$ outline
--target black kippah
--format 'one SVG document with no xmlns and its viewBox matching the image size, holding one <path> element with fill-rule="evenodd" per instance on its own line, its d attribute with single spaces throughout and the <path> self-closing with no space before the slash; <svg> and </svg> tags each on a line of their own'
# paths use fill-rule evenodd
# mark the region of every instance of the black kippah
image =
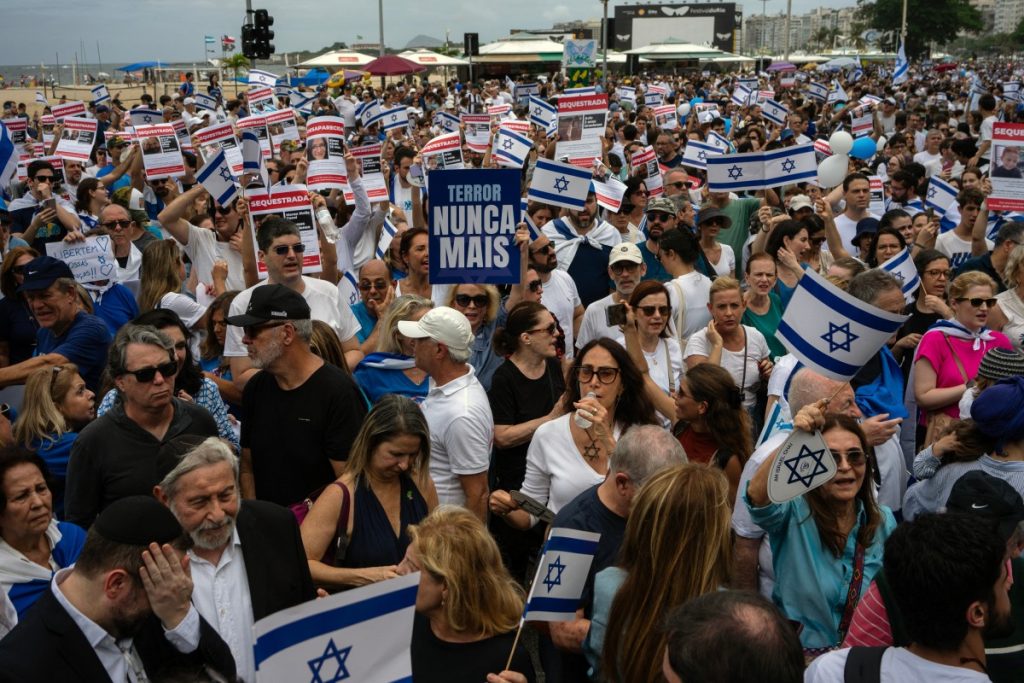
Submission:
<svg viewBox="0 0 1024 683">
<path fill-rule="evenodd" d="M 146 546 L 154 542 L 161 544 L 170 542 L 182 536 L 182 528 L 168 508 L 149 496 L 137 495 L 121 499 L 113 503 L 100 513 L 94 523 L 94 529 L 101 536 L 110 541 L 127 545 Z"/>
</svg>

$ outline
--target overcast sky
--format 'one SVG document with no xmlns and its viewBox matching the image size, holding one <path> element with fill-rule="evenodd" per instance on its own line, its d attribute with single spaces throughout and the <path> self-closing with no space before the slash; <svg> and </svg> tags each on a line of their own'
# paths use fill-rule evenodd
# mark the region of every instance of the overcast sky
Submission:
<svg viewBox="0 0 1024 683">
<path fill-rule="evenodd" d="M 52 0 L 41 2 L 0 1 L 4 16 L 0 39 L 0 64 L 54 64 L 58 52 L 62 63 L 70 63 L 83 40 L 87 62 L 97 62 L 97 39 L 103 62 L 111 65 L 144 60 L 202 61 L 205 34 L 238 36 L 244 13 L 244 0 Z M 549 28 L 554 22 L 601 17 L 602 7 L 600 0 L 384 0 L 385 44 L 400 49 L 418 33 L 444 40 L 447 29 L 453 42 L 461 42 L 464 31 L 478 31 L 482 43 L 506 36 L 511 28 Z M 291 0 L 287 1 L 253 0 L 255 8 L 266 7 L 275 18 L 276 51 L 315 50 L 338 41 L 352 42 L 377 41 L 378 17 L 373 0 Z M 821 6 L 837 7 L 855 4 L 853 0 L 825 3 L 820 0 L 792 0 L 794 15 Z M 762 3 L 758 0 L 744 4 L 745 14 L 761 14 Z M 768 0 L 768 13 L 785 12 L 784 0 Z M 618 2 L 608 3 L 611 17 Z"/>
</svg>

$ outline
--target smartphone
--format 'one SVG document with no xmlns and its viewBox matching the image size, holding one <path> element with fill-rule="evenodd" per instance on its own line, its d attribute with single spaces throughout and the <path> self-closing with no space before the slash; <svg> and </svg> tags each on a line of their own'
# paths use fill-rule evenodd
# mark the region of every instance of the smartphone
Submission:
<svg viewBox="0 0 1024 683">
<path fill-rule="evenodd" d="M 606 315 L 606 323 L 608 327 L 615 327 L 626 324 L 627 320 L 625 305 L 623 304 L 614 304 L 606 307 L 605 311 Z"/>
<path fill-rule="evenodd" d="M 520 508 L 537 518 L 541 521 L 549 524 L 553 522 L 555 517 L 554 513 L 544 505 L 538 501 L 524 494 L 519 491 L 513 490 L 510 495 Z"/>
<path fill-rule="evenodd" d="M 414 178 L 422 178 L 424 174 L 421 165 L 417 164 L 413 164 L 409 170 L 409 175 Z"/>
<path fill-rule="evenodd" d="M 54 197 L 50 197 L 42 202 L 42 210 L 56 210 L 56 200 Z"/>
</svg>

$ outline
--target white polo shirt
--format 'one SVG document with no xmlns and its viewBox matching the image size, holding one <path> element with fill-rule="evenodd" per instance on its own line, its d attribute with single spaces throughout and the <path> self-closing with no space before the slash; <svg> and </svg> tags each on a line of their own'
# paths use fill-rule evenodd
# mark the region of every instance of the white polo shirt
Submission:
<svg viewBox="0 0 1024 683">
<path fill-rule="evenodd" d="M 566 359 L 572 359 L 574 350 L 574 334 L 573 323 L 576 306 L 582 305 L 575 282 L 569 274 L 564 271 L 557 269 L 550 273 L 550 279 L 543 283 L 541 302 L 557 320 L 565 335 Z"/>
<path fill-rule="evenodd" d="M 430 473 L 436 489 L 439 503 L 465 506 L 466 498 L 458 477 L 479 474 L 488 470 L 493 439 L 493 419 L 488 399 L 471 366 L 467 366 L 469 370 L 467 374 L 438 387 L 430 378 L 428 393 L 421 407 L 429 427 L 431 443 Z"/>
</svg>

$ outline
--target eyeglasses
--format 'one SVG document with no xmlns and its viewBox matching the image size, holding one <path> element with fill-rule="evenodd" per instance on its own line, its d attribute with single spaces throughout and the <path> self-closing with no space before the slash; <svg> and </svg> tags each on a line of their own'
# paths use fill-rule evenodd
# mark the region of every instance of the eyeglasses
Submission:
<svg viewBox="0 0 1024 683">
<path fill-rule="evenodd" d="M 305 251 L 306 247 L 304 243 L 300 242 L 293 245 L 279 245 L 271 248 L 272 251 L 279 256 L 285 256 L 291 251 L 297 254 L 301 254 Z"/>
<path fill-rule="evenodd" d="M 649 191 L 645 190 L 636 190 L 631 194 L 636 195 L 649 196 Z"/>
<path fill-rule="evenodd" d="M 106 228 L 110 230 L 128 229 L 133 221 L 129 220 L 122 219 L 120 220 L 113 220 L 104 222 L 99 225 Z"/>
<path fill-rule="evenodd" d="M 688 181 L 678 181 L 676 182 L 666 184 L 677 189 L 681 190 L 685 188 L 688 189 L 690 185 Z"/>
<path fill-rule="evenodd" d="M 582 365 L 577 368 L 577 376 L 580 381 L 585 383 L 591 381 L 596 374 L 600 384 L 612 384 L 619 375 L 620 369 L 611 367 L 601 367 L 595 368 L 588 365 Z"/>
<path fill-rule="evenodd" d="M 539 278 L 528 283 L 528 290 L 532 293 L 536 293 L 539 291 L 541 291 L 543 283 Z"/>
<path fill-rule="evenodd" d="M 852 467 L 857 467 L 863 465 L 867 459 L 867 454 L 860 450 L 855 449 L 844 452 L 833 450 L 830 451 L 833 457 L 837 462 L 841 459 L 845 459 L 848 464 Z"/>
<path fill-rule="evenodd" d="M 168 379 L 174 376 L 177 372 L 178 367 L 176 361 L 171 360 L 158 366 L 144 368 L 136 370 L 126 370 L 124 374 L 134 376 L 137 381 L 141 383 L 148 383 L 153 382 L 158 371 L 164 379 Z"/>
<path fill-rule="evenodd" d="M 264 331 L 270 329 L 282 326 L 288 323 L 284 322 L 273 323 L 260 325 L 251 325 L 243 326 L 243 332 L 246 338 L 254 339 Z"/>
<path fill-rule="evenodd" d="M 385 280 L 372 281 L 374 282 L 366 281 L 359 281 L 358 288 L 362 291 L 370 291 L 371 289 L 379 291 L 385 291 L 389 285 Z"/>
<path fill-rule="evenodd" d="M 952 275 L 953 270 L 933 269 L 928 269 L 924 271 L 925 276 L 926 275 L 937 278 L 942 277 L 949 279 Z"/>
<path fill-rule="evenodd" d="M 51 175 L 45 176 L 41 176 L 37 175 L 34 179 L 36 183 L 54 183 L 56 179 L 55 176 Z"/>
<path fill-rule="evenodd" d="M 486 294 L 475 295 L 457 294 L 454 300 L 457 305 L 464 308 L 468 308 L 471 304 L 478 308 L 484 308 L 488 306 L 489 298 Z"/>
<path fill-rule="evenodd" d="M 552 323 L 546 327 L 542 328 L 538 328 L 527 330 L 527 334 L 533 334 L 543 332 L 553 336 L 557 331 L 557 325 L 554 323 Z"/>
<path fill-rule="evenodd" d="M 620 274 L 625 271 L 632 271 L 637 270 L 641 265 L 637 263 L 621 261 L 610 265 L 612 272 L 616 274 Z"/>
<path fill-rule="evenodd" d="M 647 214 L 648 222 L 653 222 L 651 221 L 662 223 L 670 220 L 675 217 L 671 214 L 663 212 L 652 212 Z"/>
<path fill-rule="evenodd" d="M 671 308 L 667 305 L 648 305 L 646 306 L 639 306 L 638 308 L 645 316 L 649 317 L 653 316 L 656 312 L 663 317 L 669 315 Z"/>
<path fill-rule="evenodd" d="M 980 308 L 983 304 L 990 308 L 994 307 L 997 302 L 997 298 L 985 298 L 977 297 L 973 298 L 961 297 L 954 299 L 958 302 L 968 301 L 974 308 Z"/>
</svg>

